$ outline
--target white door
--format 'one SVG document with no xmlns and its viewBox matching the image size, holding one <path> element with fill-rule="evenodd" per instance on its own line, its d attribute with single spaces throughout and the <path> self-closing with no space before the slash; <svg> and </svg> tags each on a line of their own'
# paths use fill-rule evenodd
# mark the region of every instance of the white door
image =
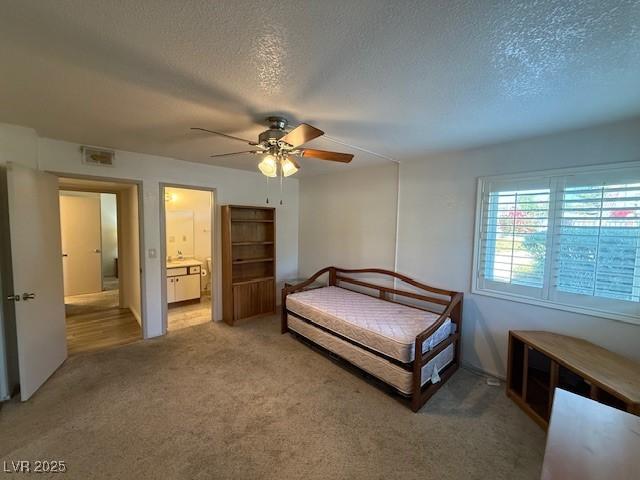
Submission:
<svg viewBox="0 0 640 480">
<path fill-rule="evenodd" d="M 7 177 L 9 218 L 14 295 L 20 295 L 20 300 L 15 302 L 18 360 L 21 400 L 27 400 L 45 382 L 67 357 L 62 265 L 60 260 L 61 244 L 57 177 L 15 164 L 7 164 Z"/>
<path fill-rule="evenodd" d="M 101 214 L 100 197 L 98 193 L 64 192 L 60 194 L 60 213 L 62 236 L 62 247 L 64 274 L 64 296 L 101 292 L 102 288 L 101 226 Z"/>
</svg>

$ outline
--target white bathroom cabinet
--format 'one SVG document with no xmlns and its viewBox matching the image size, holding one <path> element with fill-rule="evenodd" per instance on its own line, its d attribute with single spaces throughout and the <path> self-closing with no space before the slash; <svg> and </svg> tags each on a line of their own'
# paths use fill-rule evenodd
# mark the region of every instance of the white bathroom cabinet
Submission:
<svg viewBox="0 0 640 480">
<path fill-rule="evenodd" d="M 167 269 L 167 302 L 172 303 L 198 299 L 201 297 L 201 279 L 200 268 L 188 267 L 172 268 Z"/>
</svg>

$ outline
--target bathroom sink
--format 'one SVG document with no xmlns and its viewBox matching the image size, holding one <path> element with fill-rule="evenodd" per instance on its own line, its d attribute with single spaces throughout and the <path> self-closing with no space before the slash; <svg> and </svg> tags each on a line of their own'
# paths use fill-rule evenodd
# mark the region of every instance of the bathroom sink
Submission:
<svg viewBox="0 0 640 480">
<path fill-rule="evenodd" d="M 172 260 L 167 262 L 167 268 L 176 268 L 194 266 L 198 265 L 201 266 L 203 265 L 203 262 L 199 261 L 195 259 L 185 259 L 181 260 L 173 259 Z"/>
</svg>

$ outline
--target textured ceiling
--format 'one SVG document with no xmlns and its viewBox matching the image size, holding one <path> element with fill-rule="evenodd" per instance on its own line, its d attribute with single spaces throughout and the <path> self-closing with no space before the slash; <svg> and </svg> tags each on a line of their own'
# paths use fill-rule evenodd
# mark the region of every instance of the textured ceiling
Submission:
<svg viewBox="0 0 640 480">
<path fill-rule="evenodd" d="M 207 155 L 245 149 L 242 143 L 188 131 L 190 126 L 201 126 L 252 139 L 263 129 L 259 123 L 268 114 L 283 113 L 294 122 L 306 121 L 324 130 L 331 138 L 400 160 L 410 155 L 479 145 L 615 120 L 640 113 L 640 0 L 405 1 L 193 0 L 0 0 L 0 121 L 35 127 L 41 136 L 254 170 L 256 157 L 209 159 Z M 302 174 L 336 171 L 388 161 L 377 156 L 350 149 L 328 138 L 312 142 L 312 147 L 356 153 L 352 166 L 304 159 Z"/>
</svg>

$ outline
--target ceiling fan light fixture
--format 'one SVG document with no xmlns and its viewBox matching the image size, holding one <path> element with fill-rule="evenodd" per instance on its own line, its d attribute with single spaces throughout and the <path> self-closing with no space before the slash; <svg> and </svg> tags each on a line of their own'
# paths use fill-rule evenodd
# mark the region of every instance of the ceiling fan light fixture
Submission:
<svg viewBox="0 0 640 480">
<path fill-rule="evenodd" d="M 258 167 L 262 174 L 268 177 L 277 177 L 277 163 L 275 157 L 268 153 L 258 165 Z"/>
<path fill-rule="evenodd" d="M 278 176 L 287 177 L 296 173 L 301 168 L 294 158 L 289 158 L 289 155 L 343 163 L 349 163 L 353 158 L 353 154 L 334 152 L 307 148 L 305 144 L 323 135 L 323 131 L 308 124 L 303 123 L 289 131 L 285 131 L 288 124 L 286 117 L 272 116 L 267 119 L 269 126 L 267 130 L 259 134 L 257 142 L 248 140 L 221 132 L 199 127 L 192 127 L 192 130 L 200 131 L 245 143 L 255 148 L 243 151 L 211 155 L 212 158 L 249 154 L 266 154 L 257 166 L 260 172 L 267 177 L 273 178 Z"/>
<path fill-rule="evenodd" d="M 299 169 L 295 164 L 295 163 L 288 158 L 284 158 L 281 162 L 282 176 L 287 177 L 296 173 Z"/>
</svg>

